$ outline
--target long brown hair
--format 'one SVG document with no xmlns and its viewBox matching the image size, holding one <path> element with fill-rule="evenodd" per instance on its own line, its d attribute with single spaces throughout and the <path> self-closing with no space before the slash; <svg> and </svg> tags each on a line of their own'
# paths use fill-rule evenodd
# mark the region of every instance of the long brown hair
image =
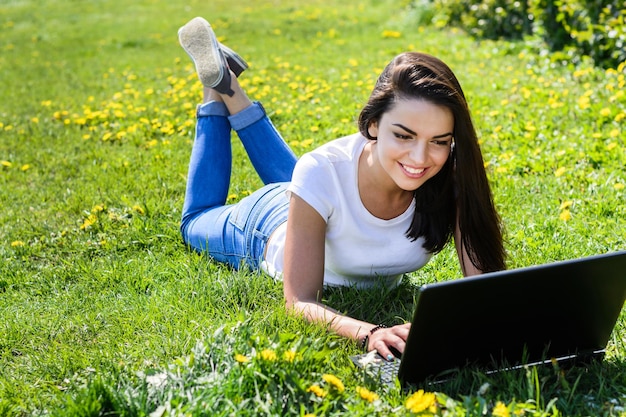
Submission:
<svg viewBox="0 0 626 417">
<path fill-rule="evenodd" d="M 369 139 L 377 140 L 368 133 L 368 127 L 379 120 L 399 99 L 421 99 L 449 108 L 454 117 L 454 141 L 449 158 L 440 172 L 415 191 L 416 210 L 407 237 L 414 240 L 421 237 L 425 240 L 424 248 L 433 253 L 441 251 L 453 236 L 457 221 L 460 229 L 462 242 L 473 265 L 483 272 L 487 272 L 505 269 L 505 259 L 501 223 L 495 207 L 476 133 L 466 99 L 459 82 L 449 67 L 439 59 L 425 53 L 407 52 L 397 56 L 388 64 L 379 77 L 370 97 L 360 114 L 358 122 L 360 132 Z"/>
</svg>

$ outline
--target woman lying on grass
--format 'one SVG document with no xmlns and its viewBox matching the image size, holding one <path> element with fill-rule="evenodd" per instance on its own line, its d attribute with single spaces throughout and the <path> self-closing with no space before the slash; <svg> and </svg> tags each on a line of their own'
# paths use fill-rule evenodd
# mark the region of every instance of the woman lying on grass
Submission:
<svg viewBox="0 0 626 417">
<path fill-rule="evenodd" d="M 196 135 L 191 156 L 181 228 L 184 241 L 196 250 L 207 252 L 212 258 L 238 268 L 245 265 L 283 280 L 286 305 L 311 321 L 325 323 L 338 334 L 358 340 L 368 351 L 376 349 L 382 356 L 392 360 L 391 349 L 403 351 L 410 323 L 387 328 L 340 314 L 320 302 L 324 286 L 355 286 L 363 289 L 377 285 L 397 286 L 404 274 L 420 269 L 453 238 L 464 276 L 504 269 L 504 253 L 499 218 L 495 210 L 475 131 L 461 87 L 451 70 L 440 60 L 422 53 L 404 53 L 393 59 L 380 76 L 358 120 L 359 133 L 332 141 L 297 159 L 271 123 L 260 103 L 251 102 L 236 79 L 248 66 L 241 57 L 218 42 L 208 22 L 196 17 L 178 31 L 180 43 L 194 61 L 203 86 L 204 102 L 198 107 Z M 231 128 L 236 131 L 265 186 L 237 203 L 226 206 L 231 174 Z"/>
</svg>

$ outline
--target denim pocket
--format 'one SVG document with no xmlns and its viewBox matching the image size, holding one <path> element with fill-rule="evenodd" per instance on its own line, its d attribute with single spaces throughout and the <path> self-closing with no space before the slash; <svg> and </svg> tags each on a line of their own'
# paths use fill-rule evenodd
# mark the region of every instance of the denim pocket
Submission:
<svg viewBox="0 0 626 417">
<path fill-rule="evenodd" d="M 270 184 L 263 187 L 236 203 L 234 208 L 229 217 L 229 221 L 233 226 L 242 231 L 244 231 L 246 227 L 250 222 L 255 223 L 260 213 L 255 213 L 254 210 L 261 201 L 263 201 L 268 194 L 273 194 L 273 191 L 282 186 L 280 182 L 274 184 Z M 261 209 L 266 205 L 262 204 Z"/>
</svg>

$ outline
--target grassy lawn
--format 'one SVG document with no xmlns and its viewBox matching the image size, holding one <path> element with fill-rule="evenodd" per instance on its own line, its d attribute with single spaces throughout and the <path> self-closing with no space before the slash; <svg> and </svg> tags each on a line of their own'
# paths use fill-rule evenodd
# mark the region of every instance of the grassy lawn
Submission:
<svg viewBox="0 0 626 417">
<path fill-rule="evenodd" d="M 184 248 L 178 230 L 194 126 L 194 112 L 201 90 L 189 60 L 177 43 L 176 30 L 193 16 L 202 15 L 212 23 L 221 41 L 241 53 L 252 66 L 241 78 L 252 98 L 262 101 L 282 134 L 298 154 L 357 129 L 354 121 L 380 70 L 395 54 L 408 49 L 432 53 L 448 63 L 463 84 L 478 129 L 496 202 L 506 227 L 508 266 L 512 268 L 626 249 L 625 67 L 604 71 L 584 63 L 574 67 L 565 58 L 544 53 L 539 43 L 479 42 L 462 33 L 421 24 L 429 8 L 410 7 L 407 1 L 262 0 L 242 2 L 193 0 L 182 3 L 153 0 L 46 1 L 8 0 L 0 4 L 0 74 L 0 411 L 0 415 L 215 415 L 407 415 L 411 408 L 436 415 L 626 415 L 626 312 L 617 323 L 603 364 L 566 370 L 527 369 L 489 376 L 470 370 L 448 383 L 415 393 L 384 387 L 356 371 L 349 358 L 359 347 L 284 313 L 281 285 L 262 276 L 230 270 Z M 424 283 L 458 278 L 461 274 L 453 252 L 447 249 L 393 292 L 337 290 L 324 294 L 330 306 L 373 322 L 397 323 L 410 319 L 414 289 Z M 236 201 L 261 185 L 235 137 L 231 201 Z"/>
</svg>

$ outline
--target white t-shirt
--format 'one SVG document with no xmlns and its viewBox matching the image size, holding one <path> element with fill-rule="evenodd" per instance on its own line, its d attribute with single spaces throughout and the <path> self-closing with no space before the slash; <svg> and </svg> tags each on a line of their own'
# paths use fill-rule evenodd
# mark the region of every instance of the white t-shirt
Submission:
<svg viewBox="0 0 626 417">
<path fill-rule="evenodd" d="M 405 212 L 393 219 L 385 220 L 373 216 L 362 203 L 358 188 L 358 164 L 359 158 L 368 140 L 359 133 L 332 141 L 301 157 L 297 162 L 288 191 L 296 194 L 315 209 L 327 222 L 325 249 L 324 284 L 332 286 L 353 286 L 364 288 L 380 284 L 392 287 L 399 284 L 404 273 L 418 270 L 430 260 L 431 254 L 424 249 L 422 238 L 412 241 L 405 235 L 411 223 L 415 206 L 414 201 Z M 286 226 L 285 222 L 271 236 L 261 268 L 270 275 L 278 278 L 282 277 Z"/>
</svg>

